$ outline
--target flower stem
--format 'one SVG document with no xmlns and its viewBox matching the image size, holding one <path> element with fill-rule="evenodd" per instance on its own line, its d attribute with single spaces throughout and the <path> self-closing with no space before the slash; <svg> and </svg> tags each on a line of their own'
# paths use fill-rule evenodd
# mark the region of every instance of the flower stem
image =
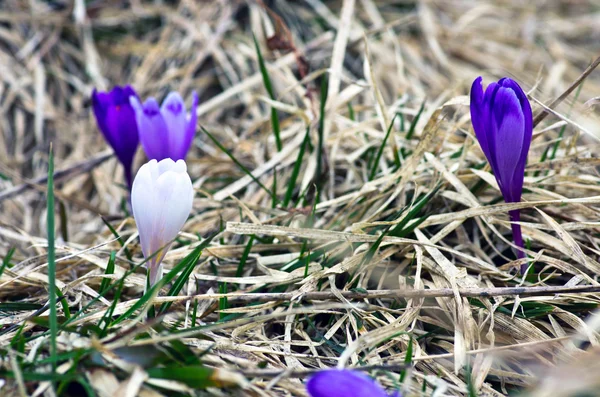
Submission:
<svg viewBox="0 0 600 397">
<path fill-rule="evenodd" d="M 513 242 L 521 249 L 517 249 L 517 258 L 522 259 L 526 257 L 524 250 L 524 244 L 522 234 L 521 227 L 518 223 L 520 220 L 520 210 L 509 211 L 509 214 L 513 236 Z M 523 263 L 521 267 L 520 271 L 522 275 L 527 271 L 528 263 Z"/>
<path fill-rule="evenodd" d="M 132 173 L 131 166 L 127 167 L 126 165 L 124 168 L 124 174 L 125 178 L 128 188 L 129 191 L 131 192 L 133 181 L 132 177 Z"/>
</svg>

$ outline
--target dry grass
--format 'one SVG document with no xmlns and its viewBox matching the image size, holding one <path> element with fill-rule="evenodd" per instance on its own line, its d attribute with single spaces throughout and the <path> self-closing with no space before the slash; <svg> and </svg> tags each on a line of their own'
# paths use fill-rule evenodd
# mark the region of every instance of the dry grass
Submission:
<svg viewBox="0 0 600 397">
<path fill-rule="evenodd" d="M 156 395 L 307 396 L 302 382 L 316 369 L 337 366 L 362 367 L 388 388 L 400 387 L 407 395 L 468 395 L 507 395 L 524 388 L 535 397 L 598 393 L 599 320 L 594 314 L 600 299 L 600 233 L 599 116 L 600 71 L 593 71 L 535 127 L 522 204 L 505 205 L 471 129 L 467 93 L 473 78 L 482 74 L 486 83 L 508 74 L 529 92 L 536 115 L 569 88 L 600 53 L 599 4 L 593 1 L 548 1 L 536 7 L 521 1 L 345 1 L 268 2 L 271 13 L 255 1 L 156 2 L 88 2 L 87 18 L 83 0 L 74 3 L 4 0 L 0 14 L 0 256 L 5 258 L 0 283 L 0 395 L 52 395 L 51 384 L 63 395 Z M 144 274 L 141 255 L 134 221 L 128 214 L 121 170 L 96 128 L 89 104 L 91 89 L 131 83 L 142 97 L 178 90 L 187 100 L 194 89 L 200 94 L 199 123 L 265 186 L 261 187 L 199 128 L 187 162 L 196 190 L 193 213 L 165 262 L 169 270 L 215 232 L 182 292 L 170 298 L 168 286 L 151 303 L 175 302 L 162 317 L 147 316 L 152 304 L 127 312 L 143 296 Z M 56 175 L 57 287 L 65 298 L 59 306 L 58 363 L 54 373 L 49 359 L 46 194 L 49 143 L 54 147 L 56 169 L 71 172 Z M 507 209 L 522 207 L 522 225 L 534 269 L 524 280 L 516 274 Z M 257 36 L 274 91 L 273 99 L 265 89 L 251 33 Z M 159 371 L 197 365 L 186 382 Z M 270 107 L 276 108 L 283 149 L 277 150 Z M 116 256 L 114 275 L 105 275 L 112 252 Z M 102 218 L 116 229 L 125 246 L 116 240 Z M 200 374 L 199 364 L 216 370 Z M 102 289 L 104 279 L 114 288 Z M 114 301 L 112 316 L 105 316 Z M 303 144 L 308 130 L 310 145 Z"/>
</svg>

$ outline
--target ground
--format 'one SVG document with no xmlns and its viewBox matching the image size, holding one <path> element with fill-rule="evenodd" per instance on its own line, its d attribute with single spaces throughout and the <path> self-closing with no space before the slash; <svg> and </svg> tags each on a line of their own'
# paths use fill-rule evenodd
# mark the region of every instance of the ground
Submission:
<svg viewBox="0 0 600 397">
<path fill-rule="evenodd" d="M 595 69 L 600 51 L 599 4 L 593 1 L 335 1 L 45 1 L 3 0 L 0 11 L 0 395 L 131 396 L 184 395 L 307 396 L 304 384 L 314 371 L 335 367 L 357 368 L 376 378 L 390 393 L 398 388 L 405 395 L 598 395 L 599 321 L 595 315 L 600 298 L 599 196 L 600 72 Z M 169 91 L 180 91 L 189 108 L 193 90 L 200 96 L 195 140 L 186 160 L 195 191 L 192 213 L 163 262 L 168 273 L 161 287 L 144 293 L 146 272 L 121 166 L 98 130 L 91 107 L 91 92 L 131 83 L 141 97 L 164 98 Z M 468 95 L 473 80 L 481 75 L 485 85 L 506 75 L 518 82 L 529 95 L 535 123 L 521 204 L 505 204 L 472 128 Z M 507 211 L 519 207 L 528 258 L 517 261 Z M 57 310 L 50 309 L 50 285 L 56 286 Z M 147 161 L 140 147 L 133 170 Z M 521 264 L 530 264 L 526 277 L 517 272 Z M 47 176 L 52 162 L 55 169 L 49 184 Z"/>
</svg>

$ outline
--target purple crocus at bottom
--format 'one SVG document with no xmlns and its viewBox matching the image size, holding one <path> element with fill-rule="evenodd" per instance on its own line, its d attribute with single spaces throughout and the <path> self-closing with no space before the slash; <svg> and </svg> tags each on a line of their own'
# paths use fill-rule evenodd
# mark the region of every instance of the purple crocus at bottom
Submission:
<svg viewBox="0 0 600 397">
<path fill-rule="evenodd" d="M 379 384 L 369 377 L 360 372 L 348 370 L 342 370 L 334 369 L 321 371 L 312 376 L 307 383 L 306 387 L 308 392 L 311 397 L 401 397 L 400 392 L 396 392 L 389 396 Z"/>
<path fill-rule="evenodd" d="M 482 78 L 478 77 L 472 84 L 470 108 L 473 127 L 478 141 L 493 171 L 501 192 L 506 202 L 520 202 L 523 188 L 525 167 L 532 137 L 533 122 L 531 106 L 526 95 L 518 84 L 510 78 L 503 78 L 496 82 L 490 83 L 484 93 L 482 85 Z M 517 246 L 523 248 L 523 240 L 520 224 L 520 210 L 509 211 L 514 242 Z M 519 258 L 525 258 L 525 253 L 519 249 L 517 254 Z M 522 274 L 526 269 L 527 265 L 521 265 Z"/>
<path fill-rule="evenodd" d="M 196 109 L 198 102 L 198 96 L 194 91 L 190 115 L 188 116 L 183 98 L 176 92 L 172 92 L 167 95 L 160 108 L 155 98 L 149 97 L 142 106 L 137 97 L 131 97 L 131 104 L 134 108 L 141 144 L 148 158 L 159 161 L 169 158 L 175 161 L 184 159 L 191 145 L 195 132 L 197 116 Z"/>
<path fill-rule="evenodd" d="M 92 102 L 94 114 L 99 128 L 106 140 L 113 149 L 117 157 L 124 167 L 125 178 L 130 189 L 132 185 L 132 165 L 134 156 L 139 142 L 137 125 L 134 111 L 130 103 L 130 98 L 137 98 L 137 94 L 131 86 L 120 87 L 116 86 L 109 92 L 100 92 L 94 89 L 92 96 Z"/>
</svg>

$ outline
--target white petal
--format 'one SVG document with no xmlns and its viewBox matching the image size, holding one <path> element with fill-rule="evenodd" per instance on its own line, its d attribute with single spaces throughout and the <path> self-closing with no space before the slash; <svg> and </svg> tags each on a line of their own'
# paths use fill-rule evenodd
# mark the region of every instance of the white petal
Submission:
<svg viewBox="0 0 600 397">
<path fill-rule="evenodd" d="M 137 173 L 133 183 L 131 197 L 132 210 L 139 234 L 143 253 L 146 258 L 153 253 L 151 245 L 153 233 L 155 217 L 152 215 L 156 213 L 155 180 L 152 175 L 157 173 L 156 159 L 149 162 L 143 165 Z"/>
<path fill-rule="evenodd" d="M 191 180 L 187 173 L 177 173 L 172 171 L 168 171 L 160 176 L 157 182 L 157 190 L 161 192 L 161 206 L 162 204 L 161 218 L 157 227 L 160 231 L 161 239 L 165 243 L 175 238 L 185 222 L 191 211 L 193 198 L 193 192 Z"/>
<path fill-rule="evenodd" d="M 168 171 L 172 170 L 175 166 L 175 162 L 170 158 L 166 158 L 162 160 L 158 163 L 158 166 L 159 174 L 157 177 L 163 174 Z"/>
<path fill-rule="evenodd" d="M 134 217 L 138 228 L 143 253 L 146 258 L 161 250 L 148 264 L 152 269 L 157 269 L 168 249 L 168 245 L 178 234 L 190 213 L 193 199 L 193 190 L 191 180 L 186 171 L 186 163 L 180 160 L 176 163 L 169 158 L 157 163 L 154 159 L 141 167 L 133 183 L 131 200 Z"/>
</svg>

